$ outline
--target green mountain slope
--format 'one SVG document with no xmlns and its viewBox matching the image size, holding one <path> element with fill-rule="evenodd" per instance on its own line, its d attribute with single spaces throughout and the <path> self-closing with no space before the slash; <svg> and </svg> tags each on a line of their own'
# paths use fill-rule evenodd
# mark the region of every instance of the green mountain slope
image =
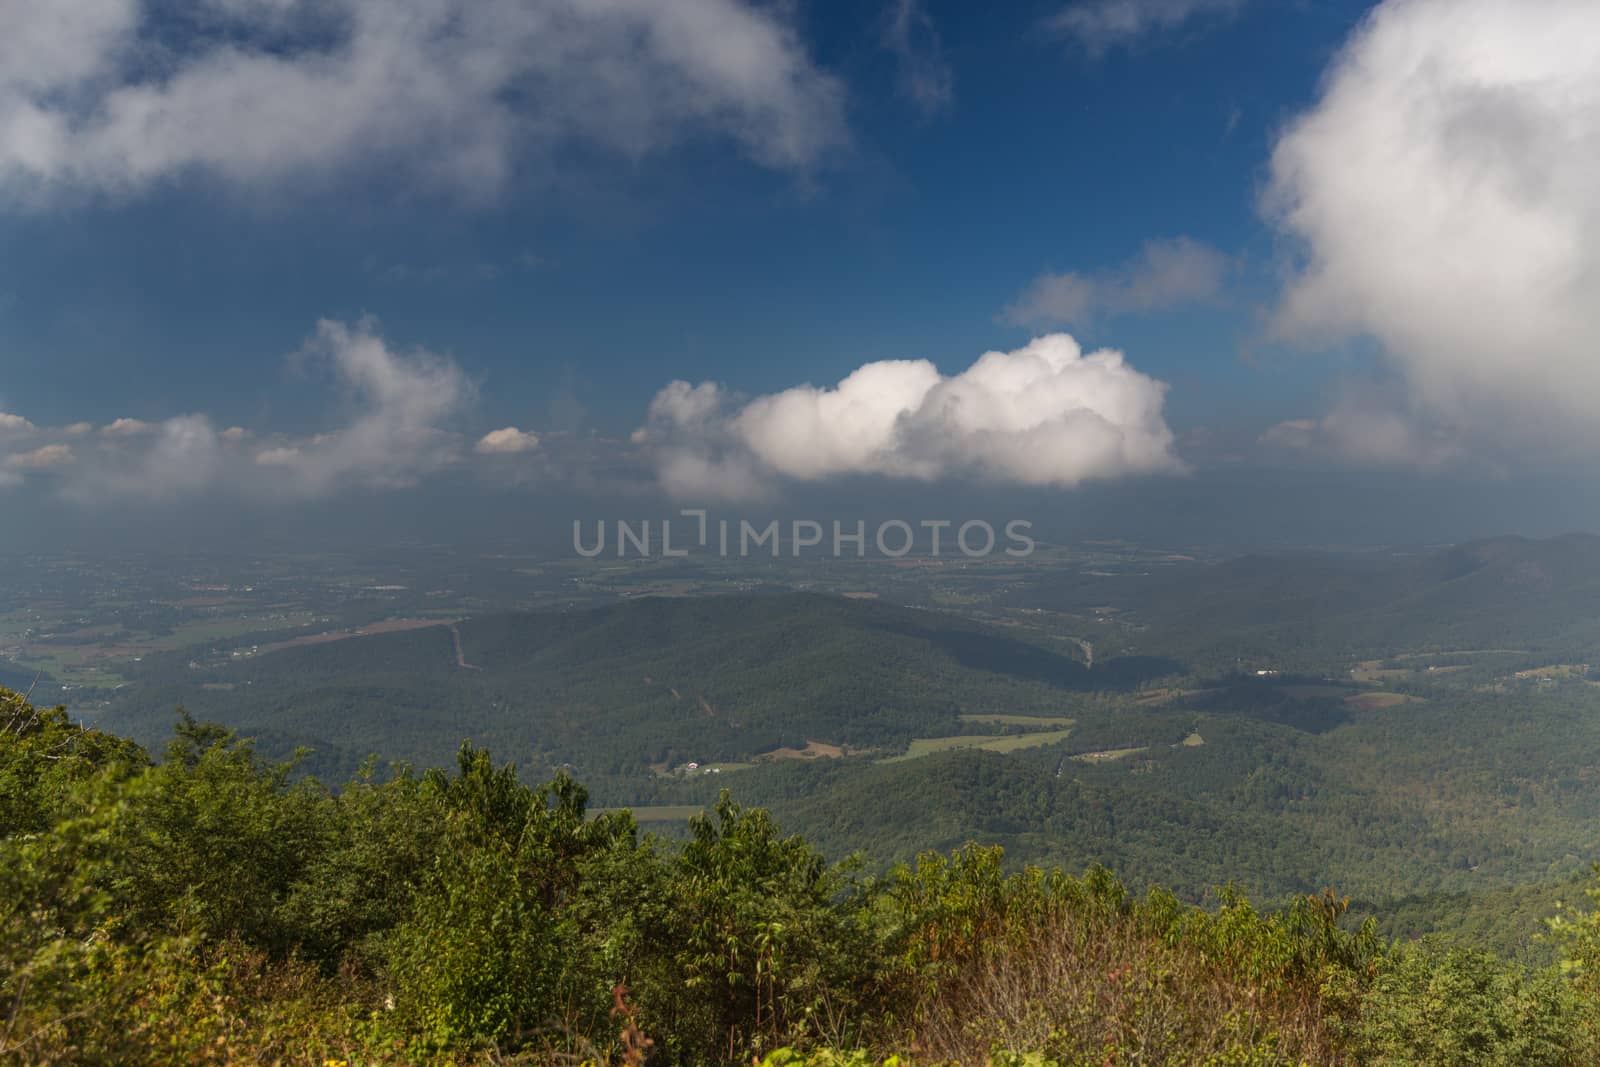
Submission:
<svg viewBox="0 0 1600 1067">
<path fill-rule="evenodd" d="M 592 774 L 617 774 L 692 760 L 738 760 L 811 741 L 886 754 L 903 751 L 911 739 L 974 732 L 958 718 L 963 711 L 1069 716 L 1091 690 L 1125 688 L 1180 666 L 1154 658 L 1114 660 L 1086 668 L 1075 645 L 997 629 L 940 613 L 806 594 L 641 600 L 593 611 L 492 616 L 460 623 L 460 662 L 451 628 L 443 626 L 203 662 L 177 656 L 147 663 L 138 685 L 120 697 L 104 721 L 142 737 L 157 737 L 169 727 L 173 705 L 285 742 L 294 738 L 341 757 L 364 751 L 431 764 L 446 760 L 462 738 L 470 736 L 533 768 L 568 763 Z"/>
</svg>

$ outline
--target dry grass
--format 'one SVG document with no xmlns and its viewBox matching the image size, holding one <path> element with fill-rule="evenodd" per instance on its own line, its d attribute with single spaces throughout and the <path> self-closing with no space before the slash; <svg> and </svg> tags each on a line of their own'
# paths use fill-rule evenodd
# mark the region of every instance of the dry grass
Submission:
<svg viewBox="0 0 1600 1067">
<path fill-rule="evenodd" d="M 827 758 L 829 759 L 841 758 L 848 753 L 845 747 L 808 740 L 803 748 L 783 747 L 766 752 L 754 758 L 759 761 Z"/>
<path fill-rule="evenodd" d="M 911 1046 L 923 1062 L 985 1063 L 996 1050 L 1038 1051 L 1063 1064 L 1135 1064 L 1168 1067 L 1205 1064 L 1340 1064 L 1331 1025 L 1315 995 L 1273 995 L 1231 976 L 1193 947 L 1142 929 L 1136 919 L 1090 923 L 1064 916 L 956 968 L 943 984 L 917 1029 Z"/>
</svg>

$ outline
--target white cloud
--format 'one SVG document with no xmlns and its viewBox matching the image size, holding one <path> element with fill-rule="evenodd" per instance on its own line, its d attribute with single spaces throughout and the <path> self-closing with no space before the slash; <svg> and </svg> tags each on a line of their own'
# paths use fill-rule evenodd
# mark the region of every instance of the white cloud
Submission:
<svg viewBox="0 0 1600 1067">
<path fill-rule="evenodd" d="M 212 487 L 220 481 L 224 467 L 216 433 L 207 417 L 195 414 L 175 417 L 159 423 L 138 423 L 137 428 L 108 435 L 116 444 L 104 443 L 95 453 L 82 456 L 64 490 L 68 496 L 90 504 L 112 497 L 137 497 L 159 502 Z M 113 423 L 112 427 L 137 421 L 124 419 Z"/>
<path fill-rule="evenodd" d="M 35 427 L 29 420 L 21 416 L 0 411 L 0 435 L 17 435 L 34 432 Z"/>
<path fill-rule="evenodd" d="M 1098 318 L 1133 313 L 1147 313 L 1218 300 L 1230 265 L 1227 257 L 1208 245 L 1183 236 L 1147 242 L 1138 256 L 1116 269 L 1087 275 L 1077 272 L 1040 275 L 1001 315 L 1002 321 L 1020 325 L 1082 325 Z"/>
<path fill-rule="evenodd" d="M 32 204 L 65 190 L 126 196 L 196 171 L 249 187 L 392 169 L 474 196 L 493 195 L 519 160 L 573 141 L 634 158 L 706 132 L 731 139 L 756 161 L 777 168 L 808 168 L 846 139 L 841 84 L 813 64 L 782 6 L 756 6 L 741 0 L 435 0 L 203 0 L 184 12 L 188 26 L 178 26 L 158 4 L 128 0 L 0 1 L 0 191 Z"/>
<path fill-rule="evenodd" d="M 94 428 L 92 423 L 81 421 L 69 425 L 63 428 L 62 432 L 71 436 L 81 436 L 92 432 Z"/>
<path fill-rule="evenodd" d="M 1447 426 L 1425 424 L 1409 412 L 1394 410 L 1379 403 L 1362 404 L 1346 401 L 1337 405 L 1330 413 L 1318 418 L 1296 418 L 1277 423 L 1262 434 L 1259 443 L 1276 450 L 1362 466 L 1433 471 L 1459 462 L 1466 457 L 1457 434 Z"/>
<path fill-rule="evenodd" d="M 155 424 L 134 418 L 122 417 L 103 427 L 100 431 L 104 436 L 114 438 L 123 438 L 132 437 L 149 433 L 157 428 Z"/>
<path fill-rule="evenodd" d="M 1374 337 L 1405 383 L 1410 420 L 1454 426 L 1480 446 L 1592 448 L 1600 423 L 1600 237 L 1600 7 L 1591 0 L 1388 0 L 1372 11 L 1334 61 L 1319 102 L 1287 128 L 1275 147 L 1265 205 L 1270 216 L 1304 251 L 1275 318 L 1279 335 L 1300 340 L 1363 334 Z"/>
<path fill-rule="evenodd" d="M 297 490 L 318 495 L 348 484 L 380 488 L 404 486 L 455 461 L 458 439 L 443 426 L 463 412 L 474 396 L 474 389 L 456 362 L 423 350 L 400 354 L 376 334 L 376 321 L 367 318 L 354 326 L 323 319 L 301 355 L 330 368 L 354 408 L 347 425 L 291 446 L 294 454 L 282 450 L 272 463 L 293 474 Z"/>
<path fill-rule="evenodd" d="M 919 0 L 891 0 L 885 14 L 882 35 L 883 45 L 896 57 L 898 90 L 925 116 L 930 116 L 948 107 L 953 99 L 954 74 L 943 54 L 942 43 L 935 24 Z"/>
<path fill-rule="evenodd" d="M 5 458 L 5 466 L 11 470 L 20 471 L 44 470 L 73 462 L 74 456 L 71 447 L 66 444 L 57 443 L 42 446 L 28 452 L 13 454 Z"/>
<path fill-rule="evenodd" d="M 1113 47 L 1130 44 L 1150 34 L 1174 30 L 1191 21 L 1205 17 L 1230 17 L 1241 9 L 1248 0 L 1078 0 L 1048 19 L 1045 25 L 1052 31 L 1073 38 L 1092 54 L 1100 54 Z"/>
<path fill-rule="evenodd" d="M 1105 349 L 1085 354 L 1070 336 L 1057 334 L 1039 338 L 1012 353 L 988 352 L 960 374 L 946 378 L 928 361 L 892 361 L 865 364 L 832 388 L 801 386 L 739 404 L 714 383 L 673 382 L 658 393 L 651 406 L 648 425 L 633 439 L 651 450 L 662 487 L 679 496 L 751 497 L 770 491 L 781 478 L 812 481 L 859 474 L 931 480 L 951 475 L 1020 485 L 1070 487 L 1087 480 L 1182 470 L 1161 412 L 1166 386 L 1132 369 L 1119 352 Z"/>
<path fill-rule="evenodd" d="M 64 443 L 47 446 L 77 460 L 64 488 L 67 494 L 89 503 L 110 496 L 161 500 L 210 490 L 267 497 L 318 496 L 351 489 L 404 487 L 457 461 L 461 439 L 448 425 L 466 410 L 476 392 L 456 362 L 423 350 L 400 352 L 390 347 L 377 333 L 376 323 L 369 319 L 353 325 L 325 319 L 295 359 L 301 367 L 323 372 L 343 403 L 343 417 L 331 430 L 300 437 L 275 436 L 257 446 L 242 427 L 217 430 L 207 415 L 189 414 L 155 422 L 119 418 L 73 452 Z"/>
<path fill-rule="evenodd" d="M 298 462 L 302 456 L 301 450 L 294 446 L 275 446 L 262 449 L 254 455 L 254 461 L 258 466 L 290 466 Z"/>
<path fill-rule="evenodd" d="M 526 453 L 538 447 L 540 439 L 536 433 L 522 431 L 512 426 L 489 432 L 477 442 L 474 450 L 481 454 L 511 454 Z"/>
</svg>

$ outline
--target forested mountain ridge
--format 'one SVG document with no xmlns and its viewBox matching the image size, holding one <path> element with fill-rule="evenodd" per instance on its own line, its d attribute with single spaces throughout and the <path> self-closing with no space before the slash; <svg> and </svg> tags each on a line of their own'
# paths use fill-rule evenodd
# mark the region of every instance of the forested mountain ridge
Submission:
<svg viewBox="0 0 1600 1067">
<path fill-rule="evenodd" d="M 1103 684 L 1125 687 L 1169 666 L 1149 659 L 1103 664 L 1089 673 L 1077 645 L 999 629 L 940 612 L 802 593 L 704 598 L 651 598 L 593 610 L 499 615 L 467 620 L 457 627 L 468 668 L 458 664 L 451 630 L 439 626 L 202 665 L 180 657 L 147 660 L 137 688 L 119 700 L 107 721 L 142 737 L 160 736 L 177 703 L 253 732 L 298 733 L 308 741 L 427 764 L 441 762 L 464 737 L 498 744 L 532 766 L 568 763 L 602 773 L 685 760 L 740 759 L 811 739 L 858 749 L 903 748 L 912 737 L 959 733 L 958 712 L 971 703 L 1002 710 L 1054 712 L 1070 695 Z"/>
<path fill-rule="evenodd" d="M 1011 596 L 1015 604 L 1055 611 L 1089 612 L 1110 606 L 1146 632 L 1140 642 L 1186 659 L 1208 661 L 1229 648 L 1255 655 L 1300 648 L 1325 659 L 1382 656 L 1396 650 L 1508 648 L 1570 652 L 1600 642 L 1600 536 L 1577 533 L 1546 540 L 1504 537 L 1414 553 L 1292 553 L 1247 555 L 1212 564 L 1197 563 L 1130 573 L 1087 572 L 1030 583 Z"/>
</svg>

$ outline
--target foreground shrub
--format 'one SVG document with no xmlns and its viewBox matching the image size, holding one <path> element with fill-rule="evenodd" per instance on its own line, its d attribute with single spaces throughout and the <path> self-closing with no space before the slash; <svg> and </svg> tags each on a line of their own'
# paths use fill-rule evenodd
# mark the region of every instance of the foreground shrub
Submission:
<svg viewBox="0 0 1600 1067">
<path fill-rule="evenodd" d="M 1600 1054 L 1591 1025 L 1592 1012 L 1573 985 L 1553 971 L 1527 973 L 1504 965 L 1487 954 L 1424 944 L 1397 949 L 1362 1006 L 1359 1030 L 1360 1061 L 1381 1064 L 1433 1064 L 1466 1067 L 1518 1067 L 1529 1064 L 1574 1067 L 1600 1062 Z"/>
<path fill-rule="evenodd" d="M 333 792 L 258 758 L 246 742 L 184 717 L 164 762 L 0 693 L 0 1063 L 141 1064 L 751 1064 L 845 1067 L 955 1062 L 1013 1067 L 1366 1067 L 1571 1067 L 1596 1063 L 1600 926 L 1586 913 L 1555 923 L 1570 970 L 1528 971 L 1475 952 L 1380 943 L 1370 925 L 1346 930 L 1345 903 L 1326 893 L 1265 914 L 1226 890 L 1208 911 L 1158 891 L 1134 898 L 1108 872 L 1004 871 L 1000 850 L 972 846 L 865 880 L 725 794 L 677 846 L 640 836 L 627 813 L 588 814 L 584 790 L 565 776 L 533 789 L 468 745 L 453 773 L 371 775 Z"/>
<path fill-rule="evenodd" d="M 915 1005 L 898 1040 L 920 1057 L 938 1062 L 1038 1055 L 1061 1064 L 1292 1064 L 1336 1061 L 1343 1015 L 1355 1002 L 1351 993 L 1372 977 L 1378 964 L 1378 946 L 1370 928 L 1349 935 L 1336 925 L 1343 906 L 1330 898 L 1314 898 L 1279 916 L 1261 916 L 1233 895 L 1215 915 L 1188 909 L 1163 892 L 1137 902 L 1103 870 L 1080 879 L 1034 870 L 1006 878 L 996 849 L 967 848 L 950 857 L 925 856 L 914 870 L 901 870 L 891 890 L 891 937 L 905 1002 Z"/>
</svg>

